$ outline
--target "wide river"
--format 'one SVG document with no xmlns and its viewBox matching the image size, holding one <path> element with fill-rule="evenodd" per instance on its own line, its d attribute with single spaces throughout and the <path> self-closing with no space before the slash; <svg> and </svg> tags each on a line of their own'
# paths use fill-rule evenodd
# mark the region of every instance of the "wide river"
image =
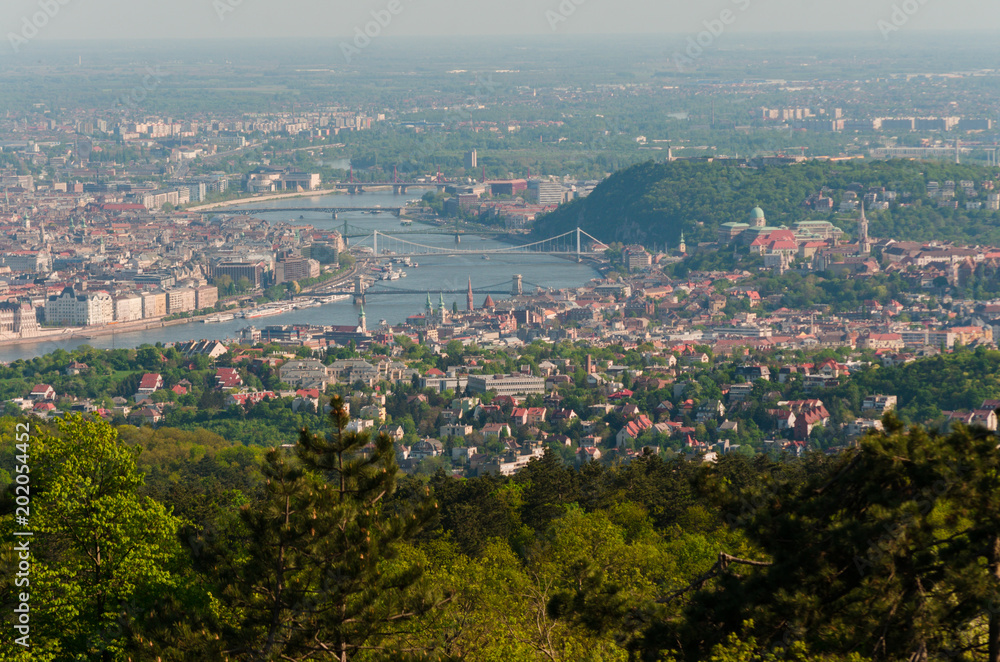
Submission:
<svg viewBox="0 0 1000 662">
<path fill-rule="evenodd" d="M 385 282 L 386 286 L 415 291 L 420 294 L 371 295 L 365 307 L 369 328 L 373 328 L 383 319 L 394 325 L 423 310 L 428 292 L 437 308 L 441 290 L 465 290 L 471 276 L 474 288 L 503 284 L 507 289 L 514 274 L 521 274 L 525 282 L 524 291 L 531 291 L 529 283 L 546 287 L 559 288 L 581 286 L 598 275 L 589 265 L 544 255 L 493 255 L 486 261 L 477 254 L 473 256 L 443 257 L 416 257 L 418 268 L 404 268 L 407 276 L 398 280 Z M 85 344 L 98 348 L 131 348 L 145 344 L 166 343 L 202 339 L 230 339 L 238 337 L 240 329 L 252 324 L 258 327 L 287 324 L 342 325 L 356 324 L 360 309 L 349 300 L 248 321 L 238 318 L 226 323 L 208 324 L 199 322 L 156 329 L 96 337 L 0 346 L 0 361 L 6 362 L 43 355 L 61 348 L 69 350 Z M 423 195 L 427 190 L 412 189 L 403 195 L 394 195 L 392 191 L 283 200 L 252 204 L 252 208 L 398 207 Z M 342 230 L 345 219 L 352 226 L 388 232 L 401 230 L 400 220 L 390 214 L 372 215 L 359 212 L 341 213 L 336 221 L 329 214 L 318 212 L 264 213 L 256 215 L 273 222 L 284 221 L 326 229 Z M 510 246 L 489 238 L 464 235 L 460 247 L 464 250 L 485 250 Z M 405 238 L 425 245 L 455 247 L 453 235 L 417 235 Z M 449 310 L 456 301 L 462 311 L 466 306 L 466 294 L 444 294 L 444 300 Z M 475 303 L 478 308 L 485 298 L 485 294 L 476 294 Z M 408 229 L 417 230 L 429 227 L 416 223 Z M 385 239 L 380 237 L 380 247 L 386 247 Z M 494 294 L 493 299 L 505 298 Z"/>
</svg>

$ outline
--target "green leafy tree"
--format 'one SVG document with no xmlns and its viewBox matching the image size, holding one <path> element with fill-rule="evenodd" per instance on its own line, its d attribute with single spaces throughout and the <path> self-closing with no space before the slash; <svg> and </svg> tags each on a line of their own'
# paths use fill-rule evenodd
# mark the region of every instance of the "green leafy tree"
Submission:
<svg viewBox="0 0 1000 662">
<path fill-rule="evenodd" d="M 171 572 L 181 553 L 176 534 L 180 524 L 161 503 L 139 495 L 145 481 L 135 464 L 141 449 L 123 444 L 116 430 L 103 421 L 71 416 L 59 422 L 57 434 L 44 433 L 31 444 L 32 489 L 31 520 L 34 531 L 32 550 L 35 560 L 31 588 L 35 628 L 32 641 L 38 650 L 57 654 L 60 660 L 123 660 L 150 646 L 139 641 L 137 623 L 158 594 L 175 592 L 178 582 Z"/>
</svg>

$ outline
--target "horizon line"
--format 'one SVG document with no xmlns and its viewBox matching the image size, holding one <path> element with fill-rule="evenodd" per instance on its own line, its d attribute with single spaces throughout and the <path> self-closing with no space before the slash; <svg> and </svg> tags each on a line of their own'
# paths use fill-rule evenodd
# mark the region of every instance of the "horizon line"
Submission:
<svg viewBox="0 0 1000 662">
<path fill-rule="evenodd" d="M 667 37 L 688 38 L 692 31 L 677 32 L 571 32 L 550 34 L 545 32 L 519 33 L 475 33 L 456 35 L 452 33 L 430 34 L 387 34 L 380 37 L 382 41 L 413 39 L 436 39 L 448 41 L 466 41 L 478 39 L 547 39 L 553 41 L 584 38 L 608 38 L 637 37 L 644 38 Z M 318 41 L 350 38 L 354 33 L 292 36 L 253 35 L 238 35 L 139 37 L 128 38 L 95 36 L 91 37 L 75 36 L 71 38 L 39 36 L 35 41 L 39 43 L 112 43 L 192 41 L 212 42 L 251 41 L 291 41 L 314 40 Z M 870 28 L 831 30 L 797 28 L 786 30 L 768 30 L 736 29 L 729 32 L 734 36 L 797 35 L 814 40 L 825 35 L 832 39 L 845 35 L 853 36 L 874 35 L 878 33 Z M 994 36 L 995 30 L 984 28 L 941 29 L 912 27 L 906 31 L 911 35 L 918 33 L 922 36 L 933 35 L 980 34 Z M 902 33 L 898 37 L 905 40 L 909 35 Z"/>
</svg>

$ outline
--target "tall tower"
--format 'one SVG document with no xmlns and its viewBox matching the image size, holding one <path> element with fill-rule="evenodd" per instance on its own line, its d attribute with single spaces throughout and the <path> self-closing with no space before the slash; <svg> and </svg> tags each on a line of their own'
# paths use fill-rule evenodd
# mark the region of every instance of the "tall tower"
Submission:
<svg viewBox="0 0 1000 662">
<path fill-rule="evenodd" d="M 955 164 L 961 164 L 960 155 L 960 139 L 956 137 L 955 146 Z"/>
<path fill-rule="evenodd" d="M 429 292 L 428 291 L 427 295 L 425 307 L 426 315 L 428 319 L 432 316 L 433 312 L 433 307 L 431 299 Z"/>
<path fill-rule="evenodd" d="M 473 291 L 471 281 L 471 275 L 468 282 L 467 303 L 467 310 L 471 312 L 474 308 L 474 304 Z"/>
<path fill-rule="evenodd" d="M 682 230 L 679 246 L 679 252 L 682 254 L 686 254 L 686 244 L 684 234 Z"/>
<path fill-rule="evenodd" d="M 438 312 L 440 320 L 443 325 L 447 320 L 447 311 L 442 291 L 440 294 L 439 304 L 439 308 Z"/>
<path fill-rule="evenodd" d="M 367 333 L 366 319 L 366 315 L 365 310 L 363 302 L 360 309 L 359 322 L 359 329 L 360 333 L 365 334 Z"/>
<path fill-rule="evenodd" d="M 512 296 L 519 296 L 523 295 L 523 276 L 520 274 L 515 274 L 512 278 L 512 288 L 511 292 Z"/>
<path fill-rule="evenodd" d="M 858 220 L 858 234 L 859 254 L 869 254 L 871 251 L 871 244 L 868 232 L 869 230 L 869 224 L 865 212 L 864 204 L 862 202 L 860 216 Z"/>
</svg>

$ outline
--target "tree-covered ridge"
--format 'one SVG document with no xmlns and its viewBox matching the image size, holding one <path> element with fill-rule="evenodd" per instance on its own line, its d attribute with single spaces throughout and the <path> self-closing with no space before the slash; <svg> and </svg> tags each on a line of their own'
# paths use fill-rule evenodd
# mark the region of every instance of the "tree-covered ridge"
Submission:
<svg viewBox="0 0 1000 662">
<path fill-rule="evenodd" d="M 816 454 L 786 462 L 728 454 L 713 465 L 646 455 L 628 464 L 566 467 L 551 452 L 516 475 L 457 480 L 442 471 L 426 480 L 397 476 L 390 440 L 345 432 L 346 409 L 335 400 L 330 433 L 320 436 L 304 430 L 295 448 L 271 450 L 254 469 L 235 479 L 225 453 L 210 436 L 162 430 L 141 437 L 150 454 L 104 422 L 72 418 L 34 433 L 32 487 L 38 515 L 32 591 L 34 651 L 17 651 L 6 637 L 0 647 L 2 660 L 356 660 L 693 661 L 1000 661 L 1000 553 L 996 435 L 960 428 L 944 437 L 886 419 L 887 431 L 863 438 L 859 447 L 834 458 Z M 170 512 L 188 489 L 198 492 L 199 477 L 217 477 L 238 496 L 211 509 Z M 0 607 L 10 610 L 19 598 L 11 573 L 0 576 Z M 13 530 L 13 488 L 0 504 L 5 535 Z"/>
<path fill-rule="evenodd" d="M 797 221 L 815 219 L 831 220 L 853 234 L 855 214 L 824 213 L 812 211 L 803 204 L 809 198 L 828 188 L 836 211 L 845 191 L 852 190 L 861 195 L 873 187 L 883 187 L 900 195 L 888 210 L 870 212 L 871 235 L 902 240 L 948 240 L 973 244 L 1000 243 L 1000 231 L 997 227 L 998 211 L 965 209 L 966 198 L 960 186 L 956 191 L 957 209 L 941 208 L 928 195 L 927 182 L 972 181 L 978 186 L 997 177 L 996 169 L 970 165 L 895 160 L 838 162 L 812 161 L 794 165 L 753 168 L 725 164 L 678 161 L 668 163 L 648 162 L 614 173 L 586 198 L 575 201 L 538 220 L 535 233 L 548 237 L 580 227 L 605 242 L 641 243 L 676 248 L 683 231 L 689 247 L 698 241 L 716 241 L 719 227 L 728 222 L 747 223 L 753 206 L 763 207 L 769 226 L 790 226 Z"/>
<path fill-rule="evenodd" d="M 1000 352 L 979 348 L 974 351 L 961 351 L 947 355 L 941 355 L 900 366 L 882 367 L 875 365 L 852 376 L 846 384 L 829 392 L 830 399 L 842 398 L 849 409 L 860 412 L 862 401 L 867 395 L 889 393 L 899 397 L 899 415 L 909 422 L 922 423 L 937 420 L 942 411 L 967 410 L 979 408 L 986 400 L 1000 400 Z"/>
</svg>

